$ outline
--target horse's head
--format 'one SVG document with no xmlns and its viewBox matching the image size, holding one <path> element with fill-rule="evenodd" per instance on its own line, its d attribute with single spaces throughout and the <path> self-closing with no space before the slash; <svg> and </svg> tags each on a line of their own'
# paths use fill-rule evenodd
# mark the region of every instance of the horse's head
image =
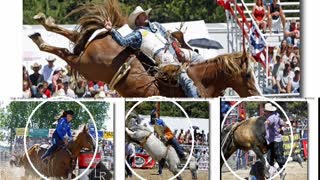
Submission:
<svg viewBox="0 0 320 180">
<path fill-rule="evenodd" d="M 262 95 L 256 83 L 256 79 L 251 66 L 250 65 L 251 60 L 251 56 L 246 54 L 239 57 L 241 58 L 236 60 L 237 64 L 238 63 L 240 70 L 236 77 L 231 80 L 230 85 L 241 97 L 256 96 L 260 96 Z"/>
<path fill-rule="evenodd" d="M 93 150 L 95 149 L 95 145 L 94 140 L 91 135 L 90 135 L 87 127 L 85 125 L 82 130 L 79 133 L 76 138 L 75 142 L 78 143 L 82 150 L 82 148 L 84 148 L 89 150 Z"/>
<path fill-rule="evenodd" d="M 126 133 L 133 141 L 141 143 L 145 140 L 146 137 L 150 135 L 150 131 L 149 131 L 146 129 L 139 126 L 135 126 L 134 130 L 131 130 L 128 128 L 125 129 Z"/>
</svg>

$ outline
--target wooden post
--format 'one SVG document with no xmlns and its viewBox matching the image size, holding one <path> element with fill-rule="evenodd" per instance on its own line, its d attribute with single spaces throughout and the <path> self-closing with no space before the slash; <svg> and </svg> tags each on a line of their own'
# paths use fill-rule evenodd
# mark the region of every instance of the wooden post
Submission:
<svg viewBox="0 0 320 180">
<path fill-rule="evenodd" d="M 156 113 L 157 118 L 160 118 L 160 102 L 156 102 L 156 112 L 157 114 Z"/>
</svg>

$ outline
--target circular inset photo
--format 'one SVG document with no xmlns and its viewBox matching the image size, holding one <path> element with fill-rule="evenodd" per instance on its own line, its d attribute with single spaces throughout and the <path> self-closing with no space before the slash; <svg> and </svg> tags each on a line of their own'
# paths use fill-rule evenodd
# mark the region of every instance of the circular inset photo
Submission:
<svg viewBox="0 0 320 180">
<path fill-rule="evenodd" d="M 173 179 L 177 178 L 188 179 L 209 179 L 209 115 L 208 110 L 209 106 L 208 102 L 177 102 L 166 100 L 163 101 L 151 100 L 137 102 L 135 101 L 126 101 L 126 107 L 127 113 L 125 125 L 126 141 L 125 149 L 126 165 L 125 174 L 126 172 L 126 179 L 150 179 L 154 178 L 161 179 Z"/>
<path fill-rule="evenodd" d="M 12 171 L 19 172 L 23 168 L 25 173 L 19 173 L 13 174 L 9 177 L 24 178 L 40 178 L 44 179 L 55 178 L 70 178 L 74 179 L 96 177 L 106 178 L 110 179 L 113 175 L 113 125 L 112 114 L 110 103 L 102 101 L 90 101 L 80 102 L 68 99 L 57 98 L 46 101 L 13 101 L 5 108 L 12 121 L 15 125 L 13 133 L 14 140 L 12 150 L 12 157 L 9 164 L 13 166 Z M 108 146 L 111 154 L 104 153 Z"/>
<path fill-rule="evenodd" d="M 221 158 L 220 163 L 222 179 L 231 179 L 236 177 L 239 179 L 276 179 L 280 178 L 281 180 L 286 177 L 292 179 L 297 179 L 291 169 L 294 168 L 302 172 L 307 171 L 307 164 L 302 156 L 301 147 L 302 143 L 300 133 L 296 131 L 296 123 L 297 119 L 304 120 L 308 119 L 308 113 L 307 102 L 302 101 L 296 102 L 274 101 L 263 98 L 251 98 L 240 101 L 221 101 Z"/>
</svg>

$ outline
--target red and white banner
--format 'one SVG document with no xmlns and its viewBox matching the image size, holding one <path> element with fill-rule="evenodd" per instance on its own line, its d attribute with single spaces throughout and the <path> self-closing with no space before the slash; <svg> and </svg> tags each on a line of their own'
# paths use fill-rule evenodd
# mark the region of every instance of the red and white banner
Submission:
<svg viewBox="0 0 320 180">
<path fill-rule="evenodd" d="M 132 168 L 149 169 L 153 168 L 155 165 L 156 161 L 151 158 L 152 157 L 146 154 L 136 154 L 136 155 L 132 163 Z"/>
</svg>

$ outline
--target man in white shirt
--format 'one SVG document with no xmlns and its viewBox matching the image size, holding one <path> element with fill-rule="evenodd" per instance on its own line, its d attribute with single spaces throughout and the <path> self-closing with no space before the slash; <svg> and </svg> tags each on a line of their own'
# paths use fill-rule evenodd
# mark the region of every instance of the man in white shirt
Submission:
<svg viewBox="0 0 320 180">
<path fill-rule="evenodd" d="M 44 81 L 48 82 L 49 86 L 49 88 L 52 92 L 52 82 L 53 74 L 55 69 L 54 62 L 57 59 L 51 55 L 46 58 L 46 59 L 48 63 L 48 64 L 44 66 L 42 70 L 42 74 L 44 78 Z"/>
</svg>

